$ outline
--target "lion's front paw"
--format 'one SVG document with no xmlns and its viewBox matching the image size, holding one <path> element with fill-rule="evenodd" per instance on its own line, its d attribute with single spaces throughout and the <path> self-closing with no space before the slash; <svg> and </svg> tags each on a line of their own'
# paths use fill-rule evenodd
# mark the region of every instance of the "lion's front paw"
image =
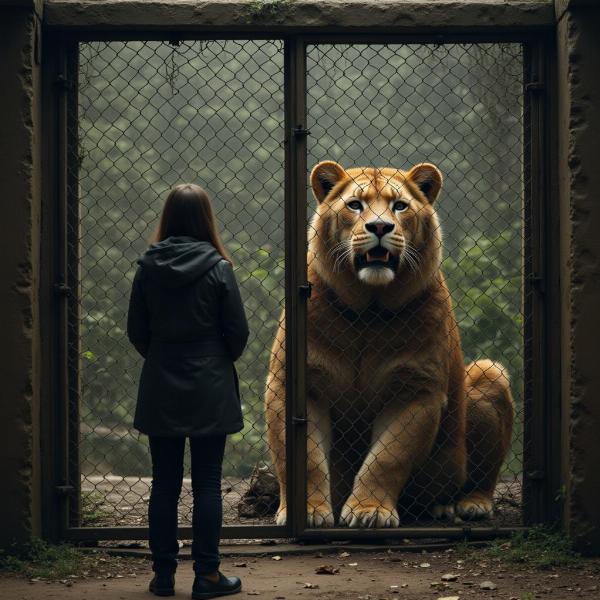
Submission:
<svg viewBox="0 0 600 600">
<path fill-rule="evenodd" d="M 278 509 L 276 515 L 276 524 L 280 526 L 286 525 L 287 519 L 287 509 L 285 504 L 281 504 Z"/>
<path fill-rule="evenodd" d="M 320 504 L 314 505 L 309 502 L 307 505 L 307 527 L 312 528 L 332 527 L 334 524 L 334 517 L 332 508 L 330 504 L 326 502 Z"/>
<path fill-rule="evenodd" d="M 493 502 L 491 498 L 481 493 L 474 492 L 462 498 L 457 504 L 456 509 L 458 514 L 462 519 L 471 520 L 490 518 L 493 516 Z"/>
<path fill-rule="evenodd" d="M 400 523 L 399 515 L 395 506 L 371 501 L 364 501 L 360 502 L 350 498 L 343 507 L 340 518 L 340 525 L 345 525 L 352 528 L 368 527 L 373 528 L 398 527 Z"/>
</svg>

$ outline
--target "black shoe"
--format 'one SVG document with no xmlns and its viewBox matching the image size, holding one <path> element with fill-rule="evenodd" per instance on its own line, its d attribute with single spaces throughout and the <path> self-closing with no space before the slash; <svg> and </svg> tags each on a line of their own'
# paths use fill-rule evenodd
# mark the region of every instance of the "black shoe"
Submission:
<svg viewBox="0 0 600 600">
<path fill-rule="evenodd" d="M 216 584 L 201 576 L 196 575 L 193 585 L 192 598 L 195 600 L 202 600 L 239 593 L 241 590 L 241 580 L 237 577 L 226 577 L 219 571 L 219 580 Z"/>
<path fill-rule="evenodd" d="M 174 574 L 170 573 L 156 573 L 151 581 L 149 585 L 149 591 L 158 596 L 171 596 L 175 595 L 174 584 L 175 586 L 175 581 Z"/>
</svg>

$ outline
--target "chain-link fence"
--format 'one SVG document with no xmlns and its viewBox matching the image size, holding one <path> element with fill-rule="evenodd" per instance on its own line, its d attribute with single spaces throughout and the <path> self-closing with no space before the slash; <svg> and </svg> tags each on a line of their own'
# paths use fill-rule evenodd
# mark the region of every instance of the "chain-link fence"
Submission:
<svg viewBox="0 0 600 600">
<path fill-rule="evenodd" d="M 314 290 L 308 302 L 307 473 L 309 525 L 391 526 L 406 522 L 429 523 L 432 515 L 456 517 L 448 508 L 468 471 L 472 503 L 459 506 L 462 517 L 492 518 L 490 500 L 495 499 L 494 525 L 520 524 L 523 441 L 523 267 L 527 244 L 523 234 L 523 57 L 521 44 L 319 44 L 307 46 L 308 165 L 316 168 L 306 190 L 310 208 L 308 274 Z M 285 473 L 284 329 L 276 333 L 284 300 L 284 62 L 282 41 L 214 40 L 182 42 L 83 42 L 79 46 L 77 153 L 71 160 L 72 181 L 78 182 L 69 217 L 70 279 L 79 283 L 71 309 L 70 396 L 75 404 L 72 443 L 77 446 L 82 498 L 81 525 L 145 525 L 151 480 L 147 440 L 131 428 L 141 361 L 125 337 L 126 310 L 136 258 L 145 250 L 169 187 L 188 180 L 206 187 L 213 198 L 223 238 L 233 258 L 249 320 L 252 339 L 238 366 L 246 427 L 228 440 L 224 470 L 225 524 L 283 522 L 275 476 Z M 185 478 L 180 521 L 191 522 L 191 482 Z M 470 371 L 464 403 L 465 363 L 488 358 Z M 433 163 L 445 181 L 437 198 L 437 171 L 421 164 Z M 436 264 L 441 257 L 447 288 L 438 280 Z M 509 376 L 514 408 L 514 421 L 504 378 Z"/>
<path fill-rule="evenodd" d="M 251 329 L 248 348 L 238 364 L 246 427 L 242 432 L 229 437 L 224 468 L 225 523 L 239 521 L 238 507 L 254 468 L 267 463 L 268 451 L 264 438 L 263 396 L 270 347 L 284 299 L 283 202 L 283 57 L 281 41 L 199 41 L 174 44 L 159 42 L 97 42 L 80 44 L 78 137 L 79 141 L 79 209 L 78 230 L 71 232 L 71 248 L 79 247 L 79 262 L 71 265 L 80 283 L 79 354 L 69 368 L 80 373 L 80 457 L 84 524 L 145 524 L 151 472 L 146 437 L 131 429 L 141 360 L 129 344 L 124 331 L 129 294 L 137 257 L 146 249 L 168 190 L 179 182 L 195 182 L 205 187 L 211 194 L 224 240 L 233 258 Z M 191 522 L 191 482 L 185 477 L 181 508 L 182 522 Z"/>
<path fill-rule="evenodd" d="M 309 439 L 308 510 L 315 513 L 314 523 L 335 521 L 350 526 L 388 526 L 446 516 L 451 524 L 458 519 L 491 518 L 495 512 L 497 526 L 520 523 L 523 413 L 523 310 L 522 306 L 523 224 L 523 56 L 520 44 L 407 45 L 314 45 L 308 47 L 308 146 L 313 202 L 317 207 L 309 229 L 309 277 L 315 289 L 308 311 L 308 387 Z M 515 435 L 512 439 L 513 415 L 511 390 L 515 407 Z M 437 275 L 439 261 L 448 286 Z"/>
</svg>

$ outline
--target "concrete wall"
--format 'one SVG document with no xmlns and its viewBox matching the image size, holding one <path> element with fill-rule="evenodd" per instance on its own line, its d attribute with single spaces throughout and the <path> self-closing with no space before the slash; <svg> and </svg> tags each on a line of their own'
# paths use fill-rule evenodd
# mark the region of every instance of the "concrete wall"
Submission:
<svg viewBox="0 0 600 600">
<path fill-rule="evenodd" d="M 558 24 L 557 28 L 559 103 L 559 169 L 561 240 L 562 357 L 562 397 L 563 477 L 565 484 L 565 522 L 580 551 L 600 554 L 600 470 L 598 463 L 600 452 L 600 161 L 600 1 L 563 1 L 557 3 Z"/>
<path fill-rule="evenodd" d="M 40 227 L 40 139 L 41 135 L 39 102 L 40 68 L 36 61 L 36 30 L 40 30 L 36 13 L 41 7 L 32 1 L 0 3 L 0 80 L 2 84 L 0 99 L 0 200 L 2 206 L 0 221 L 0 330 L 1 334 L 0 361 L 0 547 L 26 540 L 30 534 L 40 532 L 39 407 L 39 322 L 37 305 Z"/>
</svg>

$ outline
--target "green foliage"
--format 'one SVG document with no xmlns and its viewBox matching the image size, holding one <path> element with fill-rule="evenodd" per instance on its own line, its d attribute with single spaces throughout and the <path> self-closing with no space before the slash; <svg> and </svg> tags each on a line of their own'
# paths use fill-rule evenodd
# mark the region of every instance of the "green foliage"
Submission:
<svg viewBox="0 0 600 600">
<path fill-rule="evenodd" d="M 480 558 L 485 557 L 500 560 L 507 563 L 521 564 L 528 567 L 539 569 L 547 569 L 555 567 L 567 567 L 578 566 L 581 560 L 578 554 L 574 552 L 571 540 L 562 532 L 549 528 L 540 526 L 531 528 L 527 531 L 514 533 L 508 541 L 499 539 L 492 542 L 485 549 L 468 547 L 466 553 L 476 554 Z"/>
<path fill-rule="evenodd" d="M 107 517 L 111 516 L 112 511 L 107 509 L 106 496 L 104 493 L 97 491 L 92 491 L 88 492 L 83 492 L 81 496 L 81 526 L 95 526 L 101 524 Z"/>
<path fill-rule="evenodd" d="M 273 19 L 280 15 L 281 12 L 292 4 L 292 0 L 253 0 L 249 4 L 249 9 L 253 17 L 265 19 Z"/>
</svg>

